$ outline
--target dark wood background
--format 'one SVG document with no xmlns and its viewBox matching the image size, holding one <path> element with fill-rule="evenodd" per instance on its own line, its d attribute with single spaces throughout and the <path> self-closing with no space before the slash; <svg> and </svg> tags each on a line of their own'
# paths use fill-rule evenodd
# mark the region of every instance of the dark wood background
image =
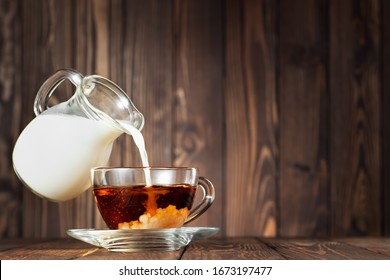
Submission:
<svg viewBox="0 0 390 280">
<path fill-rule="evenodd" d="M 390 2 L 383 0 L 274 0 L 188 0 L 96 1 L 80 0 L 0 0 L 0 237 L 63 237 L 67 228 L 104 227 L 89 191 L 69 202 L 55 203 L 42 200 L 23 187 L 14 174 L 11 158 L 13 146 L 20 132 L 34 118 L 32 104 L 39 86 L 58 69 L 68 67 L 76 69 L 84 74 L 98 74 L 108 77 L 124 89 L 147 119 L 143 131 L 151 165 L 195 166 L 216 185 L 217 198 L 211 209 L 192 225 L 221 227 L 220 235 L 233 236 L 253 235 L 262 236 L 327 236 L 390 235 L 390 127 L 388 123 L 390 112 Z M 141 162 L 131 138 L 121 136 L 115 143 L 110 165 L 133 165 Z M 66 100 L 73 94 L 71 86 L 62 86 L 56 94 L 56 102 Z"/>
</svg>

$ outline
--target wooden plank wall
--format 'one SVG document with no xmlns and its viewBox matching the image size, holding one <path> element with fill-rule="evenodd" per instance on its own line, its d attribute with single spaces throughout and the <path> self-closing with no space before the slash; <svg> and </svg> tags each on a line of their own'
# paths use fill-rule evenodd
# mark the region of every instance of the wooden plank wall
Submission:
<svg viewBox="0 0 390 280">
<path fill-rule="evenodd" d="M 382 92 L 383 92 L 382 102 L 383 101 L 381 109 L 382 111 L 382 119 L 381 117 L 383 133 L 382 146 L 383 152 L 381 153 L 382 157 L 382 169 L 381 167 L 383 181 L 382 184 L 382 198 L 381 203 L 383 206 L 383 230 L 385 235 L 390 235 L 390 172 L 388 172 L 390 169 L 390 127 L 387 122 L 390 118 L 390 79 L 386 78 L 390 76 L 390 33 L 386 27 L 390 26 L 390 4 L 387 0 L 383 2 L 381 17 L 383 18 L 383 24 L 382 33 L 383 37 L 382 42 L 383 55 L 382 62 L 383 62 L 382 67 L 383 72 L 380 77 L 383 84 Z"/>
<path fill-rule="evenodd" d="M 144 1 L 96 0 L 69 1 L 63 0 L 0 0 L 0 237 L 63 237 L 67 228 L 104 227 L 89 191 L 69 202 L 55 203 L 42 200 L 23 187 L 13 172 L 11 158 L 13 146 L 20 132 L 33 118 L 32 104 L 37 90 L 47 77 L 60 68 L 74 68 L 85 74 L 98 74 L 108 77 L 124 89 L 147 119 L 143 131 L 150 160 L 153 165 L 195 166 L 216 185 L 217 198 L 212 208 L 191 225 L 220 227 L 222 236 L 323 236 L 390 235 L 390 130 L 387 124 L 390 108 L 389 90 L 390 58 L 390 5 L 384 0 L 241 0 L 148 0 Z M 122 136 L 115 142 L 110 165 L 138 165 L 140 160 L 131 138 Z M 69 84 L 59 87 L 54 102 L 66 100 L 72 95 L 73 88 Z"/>
</svg>

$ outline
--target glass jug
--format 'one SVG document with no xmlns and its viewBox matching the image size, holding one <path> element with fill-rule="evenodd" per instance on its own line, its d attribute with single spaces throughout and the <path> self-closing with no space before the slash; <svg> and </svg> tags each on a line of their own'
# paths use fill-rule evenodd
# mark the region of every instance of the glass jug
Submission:
<svg viewBox="0 0 390 280">
<path fill-rule="evenodd" d="M 35 98 L 34 109 L 36 116 L 25 128 L 20 135 L 15 144 L 12 157 L 15 172 L 21 181 L 36 194 L 44 198 L 54 201 L 65 201 L 76 197 L 90 187 L 90 171 L 93 167 L 106 165 L 110 156 L 114 140 L 123 133 L 129 131 L 125 127 L 132 126 L 141 131 L 144 123 L 144 118 L 121 88 L 106 78 L 94 75 L 84 77 L 75 70 L 67 69 L 62 69 L 49 78 L 40 88 Z M 48 102 L 51 96 L 59 84 L 67 79 L 76 86 L 75 93 L 68 101 L 49 107 Z"/>
</svg>

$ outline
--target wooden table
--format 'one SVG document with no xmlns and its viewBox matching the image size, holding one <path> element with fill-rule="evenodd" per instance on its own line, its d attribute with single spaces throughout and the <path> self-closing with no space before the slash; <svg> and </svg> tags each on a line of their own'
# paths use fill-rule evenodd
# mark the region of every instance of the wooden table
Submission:
<svg viewBox="0 0 390 280">
<path fill-rule="evenodd" d="M 0 239 L 0 260 L 19 259 L 41 259 L 45 260 L 80 259 L 96 260 L 109 259 L 128 260 L 135 259 L 165 259 L 200 260 L 204 259 L 223 260 L 240 259 L 249 260 L 253 259 L 268 260 L 291 259 L 299 260 L 314 259 L 342 260 L 346 259 L 363 260 L 376 260 L 385 259 L 390 260 L 390 237 L 386 238 L 375 237 L 365 238 L 335 238 L 331 239 L 297 238 L 271 238 L 237 237 L 224 238 L 220 237 L 213 237 L 208 239 L 192 241 L 188 246 L 177 251 L 169 252 L 156 252 L 128 253 L 110 252 L 105 249 L 96 247 L 71 238 L 67 238 L 51 240 L 28 240 L 22 239 L 18 240 Z"/>
</svg>

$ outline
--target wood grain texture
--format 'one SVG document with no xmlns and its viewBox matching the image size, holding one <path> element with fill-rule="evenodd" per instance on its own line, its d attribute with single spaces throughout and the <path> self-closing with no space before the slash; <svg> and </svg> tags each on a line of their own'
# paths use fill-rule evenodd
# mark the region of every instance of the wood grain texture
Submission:
<svg viewBox="0 0 390 280">
<path fill-rule="evenodd" d="M 327 7 L 325 1 L 282 1 L 280 3 L 280 15 L 279 22 L 280 30 L 279 67 L 280 71 L 279 82 L 280 134 L 280 180 L 279 191 L 280 199 L 278 203 L 280 210 L 280 228 L 279 232 L 281 236 L 299 236 L 326 235 L 328 231 L 327 224 L 327 202 L 328 167 L 327 144 L 328 140 L 327 129 L 327 112 L 328 114 L 326 75 L 326 39 Z"/>
<path fill-rule="evenodd" d="M 226 170 L 225 196 L 226 228 L 227 235 L 232 236 L 251 234 L 257 234 L 267 236 L 275 236 L 277 232 L 276 194 L 277 190 L 277 168 L 278 146 L 277 141 L 278 119 L 276 92 L 275 31 L 276 6 L 274 1 L 234 1 L 226 1 L 226 50 L 225 54 L 226 68 L 225 100 L 226 152 L 225 158 Z"/>
<path fill-rule="evenodd" d="M 124 252 L 111 252 L 106 249 L 97 247 L 71 238 L 63 238 L 50 240 L 46 239 L 11 239 L 4 243 L 0 242 L 0 259 L 3 260 L 82 260 L 146 260 L 144 259 L 172 260 L 179 259 L 184 251 L 184 248 L 174 251 L 164 252 L 153 251 L 155 252 L 136 252 L 132 253 Z"/>
<path fill-rule="evenodd" d="M 383 41 L 382 44 L 383 53 L 382 66 L 383 71 L 382 78 L 383 85 L 382 92 L 382 125 L 383 137 L 381 142 L 383 146 L 382 159 L 382 180 L 383 214 L 382 218 L 383 228 L 383 234 L 390 236 L 390 124 L 389 126 L 390 118 L 390 79 L 387 77 L 390 77 L 390 5 L 389 1 L 382 1 L 382 6 L 383 10 L 381 14 L 382 18 Z"/>
<path fill-rule="evenodd" d="M 359 260 L 388 260 L 390 257 L 370 251 L 366 249 L 339 242 L 317 239 L 301 239 L 287 238 L 285 239 L 261 239 L 265 243 L 280 254 L 288 259 L 303 260 L 313 260 L 317 259 L 336 260 L 346 260 L 350 259 Z"/>
<path fill-rule="evenodd" d="M 21 123 L 22 113 L 22 95 L 20 89 L 20 74 L 18 70 L 20 66 L 21 37 L 17 35 L 20 28 L 20 23 L 17 19 L 18 15 L 19 2 L 15 1 L 0 1 L 0 236 L 7 237 L 17 236 L 21 234 L 20 222 L 22 218 L 21 211 L 21 205 L 19 200 L 21 193 L 20 184 L 13 171 L 11 158 L 13 145 L 18 136 Z"/>
<path fill-rule="evenodd" d="M 4 239 L 0 240 L 0 260 L 63 260 L 69 259 L 92 260 L 210 260 L 278 260 L 282 259 L 303 260 L 315 260 L 319 259 L 328 260 L 390 260 L 389 252 L 390 248 L 390 238 L 349 238 L 335 239 L 291 238 L 265 238 L 243 237 L 218 238 L 214 237 L 206 240 L 194 240 L 186 247 L 176 251 L 164 252 L 141 252 L 137 253 L 115 252 L 93 246 L 74 239 L 66 238 L 50 240 L 46 239 Z"/>
<path fill-rule="evenodd" d="M 284 259 L 281 255 L 260 241 L 249 237 L 231 237 L 229 238 L 213 238 L 206 240 L 201 240 L 193 241 L 184 252 L 182 259 L 197 260 L 242 260 L 271 259 L 275 260 Z"/>
<path fill-rule="evenodd" d="M 28 245 L 17 248 L 6 250 L 0 252 L 0 259 L 5 260 L 5 259 L 10 260 L 62 260 L 73 259 L 85 256 L 100 249 L 91 245 L 80 242 L 75 242 L 71 239 L 62 239 L 60 240 L 52 240 L 46 241 L 46 240 L 39 242 L 34 242 L 35 244 Z"/>
<path fill-rule="evenodd" d="M 378 235 L 381 231 L 381 158 L 380 135 L 381 127 L 380 54 L 380 1 L 331 1 L 330 14 L 330 62 L 329 69 L 332 74 L 329 78 L 331 95 L 330 100 L 330 133 L 331 137 L 330 146 L 331 184 L 331 229 L 333 235 Z"/>
<path fill-rule="evenodd" d="M 42 239 L 32 239 L 24 238 L 26 239 L 15 238 L 11 237 L 13 238 L 0 239 L 0 252 L 5 251 L 12 249 L 16 249 L 21 248 L 25 246 L 34 244 L 42 242 Z"/>
<path fill-rule="evenodd" d="M 371 251 L 385 255 L 389 257 L 390 257 L 390 241 L 389 239 L 385 239 L 378 237 L 371 237 L 362 239 L 355 237 L 345 237 L 343 238 L 334 238 L 335 241 L 346 243 L 357 247 L 364 248 Z"/>
<path fill-rule="evenodd" d="M 221 0 L 213 1 L 203 0 L 199 1 L 175 1 L 174 14 L 175 57 L 174 72 L 175 76 L 174 87 L 175 97 L 173 134 L 174 138 L 173 165 L 178 166 L 190 166 L 198 168 L 201 175 L 208 178 L 213 183 L 216 190 L 216 198 L 212 208 L 190 225 L 197 226 L 211 225 L 217 227 L 222 227 L 224 218 L 222 206 L 223 196 L 225 191 L 223 187 L 223 133 L 222 86 L 223 70 L 222 4 Z"/>
</svg>

